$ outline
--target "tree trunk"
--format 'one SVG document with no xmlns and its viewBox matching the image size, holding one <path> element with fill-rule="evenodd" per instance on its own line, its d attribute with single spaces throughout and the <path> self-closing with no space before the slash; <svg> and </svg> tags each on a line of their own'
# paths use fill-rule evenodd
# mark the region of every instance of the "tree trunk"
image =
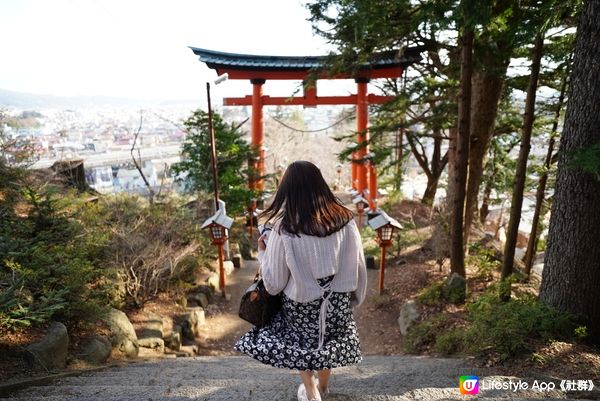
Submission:
<svg viewBox="0 0 600 401">
<path fill-rule="evenodd" d="M 514 257 L 519 225 L 521 218 L 522 206 L 527 166 L 527 162 L 531 145 L 531 137 L 535 115 L 535 101 L 542 56 L 543 54 L 543 33 L 537 33 L 535 43 L 532 55 L 531 69 L 527 93 L 524 116 L 523 131 L 517 164 L 517 168 L 511 204 L 511 209 L 504 250 L 504 257 L 501 278 L 506 279 L 513 273 Z M 507 293 L 502 294 L 503 299 L 510 297 L 510 289 L 507 287 Z"/>
<path fill-rule="evenodd" d="M 422 203 L 430 205 L 433 204 L 439 181 L 439 179 L 447 163 L 448 157 L 448 152 L 442 158 L 441 153 L 441 147 L 442 141 L 441 132 L 438 130 L 434 130 L 433 134 L 434 138 L 434 146 L 430 163 L 428 159 L 425 148 L 419 140 L 411 133 L 406 132 L 406 137 L 412 153 L 420 166 L 427 177 L 427 184 L 425 192 L 421 200 Z M 417 147 L 417 143 L 421 149 L 421 150 Z"/>
<path fill-rule="evenodd" d="M 543 204 L 545 197 L 545 193 L 547 181 L 552 162 L 556 135 L 560 118 L 560 114 L 562 110 L 567 84 L 568 69 L 567 68 L 561 83 L 561 88 L 552 127 L 550 134 L 550 139 L 544 164 L 544 170 L 541 174 L 536 192 L 536 200 L 531 232 L 529 236 L 527 248 L 524 260 L 524 272 L 528 277 L 530 274 L 534 257 L 537 251 L 539 223 Z"/>
<path fill-rule="evenodd" d="M 600 1 L 586 1 L 583 7 L 579 22 L 572 71 L 570 77 L 570 93 L 561 142 L 556 186 L 549 229 L 548 244 L 539 299 L 560 310 L 567 311 L 581 317 L 593 341 L 600 343 L 600 298 L 597 293 L 600 286 L 600 247 L 597 242 L 600 237 L 600 214 L 598 210 L 600 203 L 600 182 L 590 173 L 569 165 L 572 153 L 600 143 L 600 62 L 600 24 Z"/>
<path fill-rule="evenodd" d="M 460 93 L 458 111 L 458 129 L 456 141 L 456 151 L 454 163 L 454 196 L 452 200 L 451 217 L 451 245 L 450 250 L 451 272 L 466 277 L 464 258 L 463 229 L 464 206 L 469 150 L 471 96 L 471 91 L 473 40 L 473 31 L 471 27 L 466 27 L 461 38 L 461 61 L 460 84 Z"/>
<path fill-rule="evenodd" d="M 489 61 L 485 61 L 488 65 L 485 70 L 473 72 L 473 95 L 471 117 L 471 130 L 469 156 L 469 165 L 466 198 L 464 229 L 464 243 L 468 244 L 470 229 L 478 208 L 478 196 L 482 178 L 485 158 L 488 152 L 490 141 L 492 137 L 504 80 L 508 64 L 507 60 L 500 60 L 492 57 Z"/>
<path fill-rule="evenodd" d="M 432 176 L 428 178 L 426 189 L 422 198 L 421 203 L 428 205 L 432 205 L 434 201 L 438 186 L 439 180 L 439 176 L 435 177 L 436 176 Z"/>
<path fill-rule="evenodd" d="M 491 195 L 492 187 L 492 182 L 490 179 L 486 184 L 484 191 L 483 190 L 482 204 L 479 217 L 480 219 L 480 223 L 485 226 L 485 222 L 489 213 L 489 200 Z"/>
</svg>

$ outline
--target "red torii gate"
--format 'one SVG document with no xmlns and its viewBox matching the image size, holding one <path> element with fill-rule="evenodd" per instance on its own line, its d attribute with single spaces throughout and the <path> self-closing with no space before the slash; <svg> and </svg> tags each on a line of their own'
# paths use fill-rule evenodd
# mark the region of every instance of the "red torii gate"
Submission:
<svg viewBox="0 0 600 401">
<path fill-rule="evenodd" d="M 279 80 L 298 80 L 306 82 L 314 71 L 325 66 L 326 56 L 295 57 L 291 56 L 271 56 L 228 53 L 192 47 L 190 49 L 210 68 L 216 70 L 218 75 L 228 74 L 229 79 L 249 79 L 253 87 L 252 94 L 244 97 L 224 98 L 223 102 L 224 106 L 252 106 L 251 122 L 252 120 L 251 143 L 259 152 L 258 160 L 252 162 L 260 177 L 264 176 L 265 164 L 263 121 L 263 106 L 272 105 L 301 105 L 306 106 L 329 105 L 356 105 L 357 144 L 361 145 L 369 140 L 368 125 L 368 104 L 380 104 L 390 101 L 394 97 L 367 94 L 367 84 L 371 79 L 382 78 L 399 78 L 407 66 L 420 60 L 420 48 L 405 48 L 400 51 L 389 51 L 376 54 L 371 61 L 353 74 L 337 74 L 333 76 L 321 75 L 317 79 L 354 79 L 357 85 L 357 94 L 345 96 L 318 96 L 316 84 L 307 88 L 303 85 L 303 96 L 285 97 L 274 97 L 263 95 L 262 86 L 268 79 Z M 366 163 L 366 157 L 369 151 L 368 146 L 360 146 L 352 155 L 352 187 L 367 199 L 371 210 L 375 210 L 377 197 L 377 180 L 375 168 L 371 162 Z M 250 180 L 249 188 L 263 191 L 265 182 L 260 178 Z M 364 192 L 368 188 L 368 197 Z"/>
</svg>

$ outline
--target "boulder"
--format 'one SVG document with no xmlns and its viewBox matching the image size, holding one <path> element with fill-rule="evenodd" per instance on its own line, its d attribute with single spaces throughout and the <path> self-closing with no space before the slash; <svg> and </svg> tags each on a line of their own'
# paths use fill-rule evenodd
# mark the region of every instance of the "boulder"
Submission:
<svg viewBox="0 0 600 401">
<path fill-rule="evenodd" d="M 206 294 L 202 293 L 195 293 L 188 296 L 188 304 L 192 302 L 194 302 L 199 306 L 203 308 L 207 307 L 209 303 L 209 300 Z"/>
<path fill-rule="evenodd" d="M 398 323 L 400 327 L 401 334 L 406 335 L 411 327 L 419 320 L 420 314 L 419 315 L 417 304 L 415 300 L 409 300 L 403 304 L 400 311 L 400 315 L 398 319 Z"/>
<path fill-rule="evenodd" d="M 223 262 L 223 266 L 225 273 L 226 276 L 232 274 L 234 270 L 234 263 L 230 260 L 226 260 Z M 219 260 L 215 260 L 210 262 L 210 269 L 218 275 L 219 271 Z"/>
<path fill-rule="evenodd" d="M 48 370 L 53 370 L 65 368 L 68 353 L 69 339 L 67 329 L 61 322 L 52 322 L 46 334 L 39 342 L 31 344 L 26 348 L 28 352 L 25 354 L 25 358 L 31 366 L 40 365 Z"/>
<path fill-rule="evenodd" d="M 101 336 L 96 336 L 86 341 L 83 346 L 83 352 L 78 356 L 82 359 L 89 363 L 94 364 L 99 364 L 103 363 L 110 357 L 112 349 L 112 345 L 109 339 L 105 337 Z"/>
<path fill-rule="evenodd" d="M 139 337 L 142 338 L 158 338 L 162 339 L 163 335 L 163 320 L 161 316 L 153 312 L 146 312 L 147 319 L 145 322 L 141 333 Z"/>
<path fill-rule="evenodd" d="M 226 276 L 230 275 L 234 272 L 235 266 L 234 268 L 234 263 L 230 260 L 226 260 L 228 261 L 224 261 L 223 265 Z"/>
<path fill-rule="evenodd" d="M 205 316 L 204 309 L 200 307 L 195 307 L 191 308 L 187 308 L 188 314 L 185 316 L 181 326 L 182 328 L 182 337 L 193 341 L 198 335 L 200 331 L 200 326 L 205 325 Z"/>
<path fill-rule="evenodd" d="M 208 285 L 204 284 L 199 284 L 201 285 L 197 285 L 188 291 L 188 294 L 201 293 L 205 294 L 210 302 L 214 294 L 214 291 L 212 287 Z"/>
<path fill-rule="evenodd" d="M 182 327 L 178 325 L 174 325 L 172 333 L 168 336 L 164 338 L 164 345 L 174 351 L 180 351 L 182 343 Z"/>
<path fill-rule="evenodd" d="M 444 283 L 442 290 L 442 294 L 445 299 L 451 303 L 456 304 L 464 302 L 466 298 L 466 279 L 458 274 L 453 272 L 452 274 Z"/>
<path fill-rule="evenodd" d="M 138 339 L 138 343 L 140 347 L 149 348 L 161 353 L 164 353 L 164 348 L 165 346 L 164 341 L 162 338 L 154 337 L 145 337 L 147 338 L 142 338 Z"/>
<path fill-rule="evenodd" d="M 219 277 L 218 273 L 211 273 L 207 279 L 206 282 L 209 287 L 214 291 L 219 291 Z"/>
<path fill-rule="evenodd" d="M 112 346 L 119 351 L 123 353 L 128 357 L 132 358 L 137 356 L 139 348 L 137 336 L 133 326 L 126 315 L 126 314 L 119 310 L 112 308 L 110 308 L 109 312 L 105 313 L 104 320 L 108 325 L 110 330 L 110 338 Z"/>
</svg>

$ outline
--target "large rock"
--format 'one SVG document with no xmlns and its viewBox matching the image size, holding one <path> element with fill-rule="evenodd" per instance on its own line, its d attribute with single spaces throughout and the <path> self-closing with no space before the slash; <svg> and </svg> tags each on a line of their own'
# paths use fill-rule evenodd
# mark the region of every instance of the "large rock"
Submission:
<svg viewBox="0 0 600 401">
<path fill-rule="evenodd" d="M 215 292 L 220 291 L 219 284 L 219 277 L 218 273 L 211 273 L 207 279 L 206 282 L 209 287 Z"/>
<path fill-rule="evenodd" d="M 61 322 L 53 322 L 50 326 L 47 333 L 40 342 L 31 344 L 26 348 L 28 352 L 25 355 L 25 358 L 31 366 L 40 365 L 48 370 L 53 370 L 65 368 L 68 353 L 69 339 L 67 329 Z"/>
<path fill-rule="evenodd" d="M 223 262 L 223 266 L 224 270 L 226 276 L 232 274 L 235 268 L 233 262 L 229 260 L 227 260 Z M 219 262 L 220 261 L 216 260 L 210 262 L 210 269 L 218 274 L 219 272 Z"/>
<path fill-rule="evenodd" d="M 192 302 L 203 308 L 207 307 L 209 303 L 209 299 L 205 293 L 193 293 L 195 294 L 190 294 L 188 297 L 188 304 L 192 303 Z"/>
<path fill-rule="evenodd" d="M 124 354 L 128 357 L 133 358 L 137 356 L 139 351 L 139 346 L 137 336 L 133 326 L 126 315 L 126 314 L 119 310 L 112 308 L 108 312 L 104 317 L 104 319 L 109 326 L 110 332 L 110 339 L 113 347 Z"/>
<path fill-rule="evenodd" d="M 188 314 L 185 316 L 181 326 L 182 328 L 182 334 L 183 338 L 190 340 L 194 340 L 198 335 L 200 331 L 200 327 L 205 324 L 205 314 L 203 308 L 199 307 L 195 307 L 193 308 L 187 308 Z"/>
<path fill-rule="evenodd" d="M 165 346 L 164 341 L 162 338 L 154 337 L 145 337 L 147 338 L 142 338 L 138 339 L 138 343 L 140 347 L 153 349 L 154 350 L 160 353 L 164 353 L 164 348 Z"/>
<path fill-rule="evenodd" d="M 451 303 L 455 303 L 456 304 L 464 302 L 466 298 L 466 279 L 457 273 L 453 273 L 444 283 L 442 290 L 442 294 L 445 299 Z"/>
<path fill-rule="evenodd" d="M 99 364 L 103 363 L 110 357 L 112 349 L 112 345 L 109 339 L 105 337 L 101 336 L 97 336 L 92 338 L 85 342 L 83 348 L 83 352 L 78 356 L 82 359 L 90 363 L 95 364 Z"/>
<path fill-rule="evenodd" d="M 145 322 L 141 333 L 139 337 L 142 338 L 163 338 L 163 320 L 161 316 L 153 312 L 147 312 L 146 315 L 147 318 Z"/>
<path fill-rule="evenodd" d="M 419 320 L 420 314 L 418 310 L 416 301 L 410 300 L 403 304 L 400 311 L 400 315 L 398 319 L 398 323 L 400 327 L 401 334 L 406 335 L 411 327 Z"/>
<path fill-rule="evenodd" d="M 173 332 L 168 336 L 164 338 L 164 345 L 174 351 L 180 351 L 182 344 L 182 327 L 179 325 L 173 325 Z"/>
</svg>

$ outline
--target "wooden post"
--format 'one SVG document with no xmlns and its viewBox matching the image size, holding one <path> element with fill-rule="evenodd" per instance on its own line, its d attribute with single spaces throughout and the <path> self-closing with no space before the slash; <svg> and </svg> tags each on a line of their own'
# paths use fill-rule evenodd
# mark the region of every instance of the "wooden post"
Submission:
<svg viewBox="0 0 600 401">
<path fill-rule="evenodd" d="M 219 271 L 219 288 L 223 297 L 225 297 L 225 279 L 224 262 L 223 247 L 223 243 L 219 241 L 218 246 Z"/>
<path fill-rule="evenodd" d="M 376 172 L 375 167 L 371 159 L 368 164 L 368 181 L 369 197 L 368 201 L 371 212 L 375 211 L 377 207 L 377 176 Z"/>
<path fill-rule="evenodd" d="M 380 262 L 379 283 L 379 294 L 382 295 L 384 291 L 385 266 L 385 261 L 386 245 L 382 244 L 381 245 L 381 253 Z"/>
</svg>

